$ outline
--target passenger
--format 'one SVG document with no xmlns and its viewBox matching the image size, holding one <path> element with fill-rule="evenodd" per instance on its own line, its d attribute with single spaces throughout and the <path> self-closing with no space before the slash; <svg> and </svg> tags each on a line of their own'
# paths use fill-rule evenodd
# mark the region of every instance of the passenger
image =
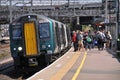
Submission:
<svg viewBox="0 0 120 80">
<path fill-rule="evenodd" d="M 107 30 L 106 35 L 106 40 L 107 38 L 106 44 L 106 48 L 111 48 L 111 43 L 112 37 L 109 30 L 108 32 Z"/>
<path fill-rule="evenodd" d="M 88 30 L 88 35 L 92 35 L 92 31 L 90 30 Z"/>
<path fill-rule="evenodd" d="M 87 32 L 84 32 L 83 37 L 83 43 L 85 50 L 87 47 L 87 42 L 86 38 L 88 34 Z"/>
<path fill-rule="evenodd" d="M 97 34 L 97 38 L 98 46 L 98 50 L 103 50 L 104 46 L 104 41 L 103 43 L 104 37 L 104 36 L 102 32 L 98 31 Z"/>
<path fill-rule="evenodd" d="M 103 40 L 103 48 L 106 48 L 106 41 L 107 43 L 106 35 L 104 34 L 106 34 L 104 30 L 100 31 L 102 32 Z"/>
<path fill-rule="evenodd" d="M 77 36 L 78 44 L 78 51 L 82 50 L 80 49 L 82 48 L 83 49 L 84 48 L 83 43 L 83 36 L 81 31 L 80 30 Z"/>
<path fill-rule="evenodd" d="M 94 47 L 98 45 L 97 38 L 96 34 L 97 36 L 97 32 L 96 31 L 94 32 L 93 43 Z"/>
<path fill-rule="evenodd" d="M 95 37 L 95 32 L 90 30 L 88 32 L 89 37 L 91 38 L 91 42 L 89 43 L 91 48 L 94 48 L 95 44 L 94 45 Z"/>
<path fill-rule="evenodd" d="M 3 32 L 1 35 L 2 39 L 4 36 Z"/>
<path fill-rule="evenodd" d="M 92 46 L 92 39 L 91 35 L 87 35 L 89 36 L 86 36 L 87 43 L 86 48 L 87 51 L 88 49 L 91 50 Z"/>
<path fill-rule="evenodd" d="M 92 48 L 93 50 L 96 44 L 97 46 L 96 36 L 94 31 L 92 35 L 91 34 L 92 44 Z"/>
<path fill-rule="evenodd" d="M 77 34 L 76 39 L 76 48 L 78 51 L 78 40 L 77 36 L 78 36 L 80 31 L 78 29 L 76 33 Z"/>
<path fill-rule="evenodd" d="M 74 46 L 74 51 L 77 51 L 77 34 L 74 30 L 72 36 L 73 48 Z"/>
</svg>

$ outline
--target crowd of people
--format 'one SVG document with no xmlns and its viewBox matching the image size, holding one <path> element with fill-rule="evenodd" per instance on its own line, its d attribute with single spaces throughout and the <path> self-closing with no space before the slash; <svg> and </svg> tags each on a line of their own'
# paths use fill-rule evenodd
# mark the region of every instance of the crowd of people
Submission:
<svg viewBox="0 0 120 80">
<path fill-rule="evenodd" d="M 83 49 L 88 50 L 90 50 L 94 48 L 96 45 L 99 51 L 100 50 L 104 50 L 104 48 L 110 48 L 111 47 L 111 43 L 112 37 L 110 33 L 110 31 L 105 32 L 104 30 L 98 31 L 92 32 L 94 31 L 89 30 L 85 32 L 79 31 L 81 30 L 75 30 L 77 31 L 73 31 L 72 34 L 72 39 L 74 50 L 75 51 L 80 51 L 81 49 L 85 50 Z"/>
</svg>

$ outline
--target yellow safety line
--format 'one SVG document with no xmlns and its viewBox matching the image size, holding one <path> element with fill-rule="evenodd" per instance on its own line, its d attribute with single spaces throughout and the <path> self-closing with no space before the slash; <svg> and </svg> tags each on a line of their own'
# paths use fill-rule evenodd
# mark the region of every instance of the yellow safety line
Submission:
<svg viewBox="0 0 120 80">
<path fill-rule="evenodd" d="M 80 52 L 78 53 L 77 51 L 75 54 L 69 62 L 64 66 L 53 76 L 52 76 L 50 80 L 62 80 L 63 77 L 73 65 L 80 55 L 79 56 Z"/>
<path fill-rule="evenodd" d="M 78 76 L 84 64 L 87 54 L 87 52 L 85 52 L 84 56 L 81 63 L 79 67 L 75 73 L 72 79 L 72 80 L 76 80 L 76 79 Z"/>
</svg>

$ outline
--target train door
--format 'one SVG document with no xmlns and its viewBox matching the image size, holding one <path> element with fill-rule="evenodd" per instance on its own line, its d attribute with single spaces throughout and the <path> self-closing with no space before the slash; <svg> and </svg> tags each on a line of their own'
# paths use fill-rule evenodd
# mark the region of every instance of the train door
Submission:
<svg viewBox="0 0 120 80">
<path fill-rule="evenodd" d="M 61 24 L 61 29 L 63 41 L 62 39 L 63 43 L 64 47 L 63 45 L 64 49 L 66 44 L 66 39 L 64 26 L 65 25 Z"/>
<path fill-rule="evenodd" d="M 24 28 L 25 42 L 26 56 L 38 55 L 36 54 L 38 54 L 37 43 L 36 31 L 35 24 L 34 22 L 27 22 L 29 23 L 24 23 Z"/>
<path fill-rule="evenodd" d="M 55 24 L 55 32 L 56 30 L 55 34 L 56 32 L 56 37 L 58 49 L 60 52 L 61 48 L 61 44 L 60 35 L 59 25 L 56 21 Z"/>
</svg>

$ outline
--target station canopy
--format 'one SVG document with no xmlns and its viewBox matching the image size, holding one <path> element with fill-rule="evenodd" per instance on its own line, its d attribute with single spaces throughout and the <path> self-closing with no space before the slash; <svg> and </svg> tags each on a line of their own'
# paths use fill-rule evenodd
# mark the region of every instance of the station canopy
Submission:
<svg viewBox="0 0 120 80">
<path fill-rule="evenodd" d="M 102 2 L 102 0 L 7 0 L 0 0 L 0 4 L 3 5 L 9 5 L 10 3 L 10 1 L 12 2 L 12 5 L 19 5 L 17 6 L 21 5 L 21 6 L 23 5 L 30 6 L 31 4 L 32 1 L 33 6 L 37 6 L 46 5 L 61 5 L 69 3 L 69 4 L 73 4 L 77 3 L 78 4 L 82 4 L 91 3 Z"/>
</svg>

